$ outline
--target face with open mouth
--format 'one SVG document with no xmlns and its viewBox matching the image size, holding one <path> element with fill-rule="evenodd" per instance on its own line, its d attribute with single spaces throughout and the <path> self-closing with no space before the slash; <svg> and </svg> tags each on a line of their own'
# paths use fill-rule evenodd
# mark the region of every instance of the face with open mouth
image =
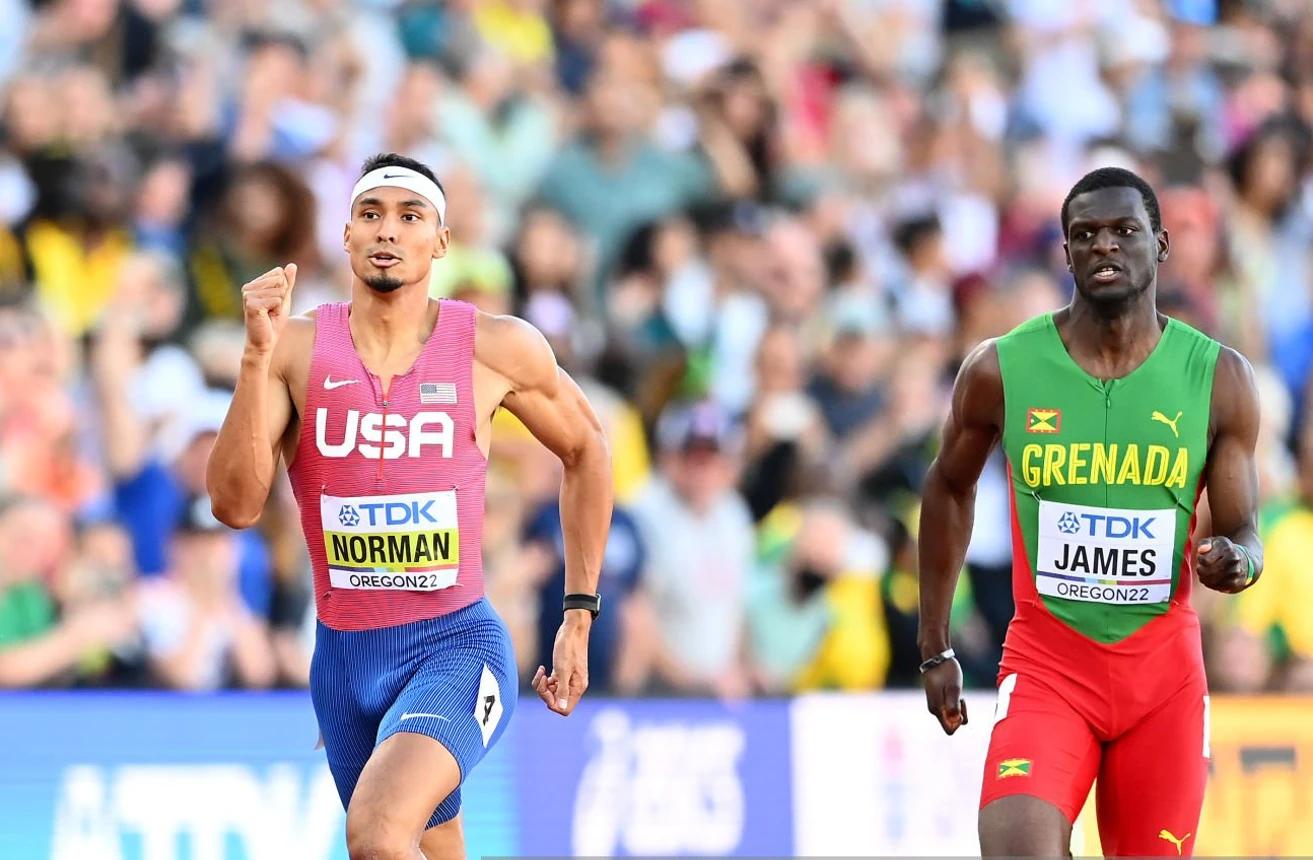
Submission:
<svg viewBox="0 0 1313 860">
<path fill-rule="evenodd" d="M 383 270 L 391 268 L 401 263 L 403 259 L 398 255 L 389 251 L 382 250 L 370 254 L 367 258 L 374 268 Z"/>
<path fill-rule="evenodd" d="M 355 277 L 376 293 L 390 293 L 408 284 L 427 283 L 433 261 L 445 255 L 449 234 L 432 205 L 413 192 L 401 188 L 381 187 L 362 195 L 353 205 L 351 219 L 346 226 L 344 241 Z"/>
<path fill-rule="evenodd" d="M 1086 300 L 1104 306 L 1125 302 L 1147 290 L 1154 282 L 1159 262 L 1167 258 L 1168 240 L 1165 230 L 1154 231 L 1139 190 L 1126 187 L 1109 187 L 1091 191 L 1073 198 L 1068 208 L 1067 241 L 1065 248 L 1077 289 Z"/>
</svg>

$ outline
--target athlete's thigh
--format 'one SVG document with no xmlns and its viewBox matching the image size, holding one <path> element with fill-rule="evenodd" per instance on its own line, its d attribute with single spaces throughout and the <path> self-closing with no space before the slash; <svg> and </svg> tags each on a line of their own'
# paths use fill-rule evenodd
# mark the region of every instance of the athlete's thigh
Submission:
<svg viewBox="0 0 1313 860">
<path fill-rule="evenodd" d="M 1202 678 L 1188 684 L 1138 724 L 1106 746 L 1097 789 L 1097 808 L 1101 841 L 1105 856 L 1191 856 L 1202 806 L 1208 770 L 1207 691 Z"/>
<path fill-rule="evenodd" d="M 995 799 L 981 810 L 979 820 L 979 836 L 982 858 L 1042 857 L 1046 858 L 1063 857 L 1070 854 L 1072 824 L 1057 806 L 1038 797 L 1021 794 L 1015 794 Z"/>
<path fill-rule="evenodd" d="M 440 742 L 421 734 L 401 732 L 386 739 L 375 749 L 359 778 L 347 812 L 347 835 L 349 844 L 384 845 L 418 844 L 429 824 L 434 810 L 455 792 L 461 778 L 460 768 L 451 752 Z"/>
<path fill-rule="evenodd" d="M 1006 675 L 1000 684 L 997 708 L 987 756 L 981 797 L 982 831 L 989 805 L 1001 799 L 1019 795 L 1037 798 L 1055 807 L 1069 824 L 1075 821 L 1088 796 L 1099 766 L 1101 746 L 1086 718 L 1050 685 L 1024 673 Z"/>
<path fill-rule="evenodd" d="M 345 680 L 345 670 L 331 649 L 317 645 L 312 657 L 310 683 L 311 699 L 326 755 L 326 759 L 344 809 L 348 807 L 357 782 L 376 745 L 378 719 L 367 714 L 350 693 Z"/>
<path fill-rule="evenodd" d="M 488 608 L 482 617 L 462 622 L 458 635 L 445 636 L 422 663 L 383 718 L 377 735 L 380 745 L 399 733 L 419 734 L 435 740 L 448 750 L 458 767 L 458 780 L 431 810 L 430 828 L 452 820 L 460 810 L 459 786 L 503 734 L 518 700 L 518 680 L 509 635 L 503 623 Z"/>
</svg>

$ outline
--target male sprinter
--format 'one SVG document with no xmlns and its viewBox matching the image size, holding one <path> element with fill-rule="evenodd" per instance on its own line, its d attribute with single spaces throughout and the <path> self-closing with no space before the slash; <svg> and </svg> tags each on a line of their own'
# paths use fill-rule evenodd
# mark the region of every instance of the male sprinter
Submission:
<svg viewBox="0 0 1313 860">
<path fill-rule="evenodd" d="M 370 159 L 353 190 L 344 240 L 352 271 L 351 302 L 322 305 L 305 316 L 288 319 L 296 266 L 275 269 L 243 287 L 247 342 L 236 393 L 211 456 L 207 478 L 214 514 L 234 528 L 250 527 L 261 516 L 280 453 L 286 460 L 313 562 L 318 621 L 310 687 L 329 763 L 344 804 L 349 855 L 354 860 L 429 860 L 465 857 L 459 821 L 460 785 L 504 729 L 517 699 L 517 676 L 507 629 L 484 597 L 480 551 L 490 420 L 500 405 L 514 413 L 565 464 L 561 502 L 567 556 L 565 618 L 556 639 L 550 676 L 540 667 L 533 684 L 550 709 L 568 716 L 586 687 L 587 634 L 600 603 L 595 591 L 610 522 L 612 486 L 609 454 L 599 422 L 575 383 L 559 369 L 544 337 L 520 319 L 483 315 L 466 303 L 428 300 L 430 267 L 448 248 L 444 194 L 430 169 L 408 158 L 390 154 Z"/>
<path fill-rule="evenodd" d="M 967 721 L 961 674 L 949 642 L 950 604 L 972 528 L 975 485 L 993 445 L 1001 440 L 1010 474 L 1016 612 L 1006 638 L 993 731 L 986 763 L 979 824 L 983 856 L 1057 856 L 1069 854 L 1071 827 L 1098 776 L 1097 807 L 1102 846 L 1107 856 L 1190 856 L 1204 792 L 1208 753 L 1208 701 L 1198 619 L 1190 605 L 1191 579 L 1230 594 L 1252 586 L 1262 569 L 1262 552 L 1256 532 L 1258 402 L 1250 368 L 1242 356 L 1156 310 L 1156 273 L 1170 250 L 1154 192 L 1141 178 L 1126 170 L 1102 168 L 1079 180 L 1061 209 L 1067 258 L 1077 289 L 1069 307 L 1036 318 L 973 351 L 958 377 L 939 455 L 930 470 L 924 494 L 920 536 L 921 620 L 919 635 L 928 705 L 949 735 Z M 1206 485 L 1214 535 L 1189 548 L 1197 501 Z"/>
</svg>

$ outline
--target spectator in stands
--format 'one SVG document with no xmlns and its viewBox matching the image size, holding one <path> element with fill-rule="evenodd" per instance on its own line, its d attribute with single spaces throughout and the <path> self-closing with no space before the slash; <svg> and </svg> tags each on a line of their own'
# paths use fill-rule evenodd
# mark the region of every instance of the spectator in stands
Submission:
<svg viewBox="0 0 1313 860">
<path fill-rule="evenodd" d="M 806 361 L 796 326 L 777 324 L 762 337 L 756 357 L 756 397 L 747 414 L 745 431 L 745 454 L 746 468 L 744 491 L 756 521 L 760 520 L 794 489 L 800 470 L 824 460 L 829 448 L 830 436 L 819 407 L 804 389 Z"/>
<path fill-rule="evenodd" d="M 487 223 L 485 197 L 475 174 L 465 165 L 452 163 L 442 177 L 444 190 L 450 199 L 462 202 L 449 210 L 447 223 L 451 232 L 451 241 L 442 264 L 433 268 L 430 283 L 430 294 L 434 297 L 456 297 L 461 290 L 469 294 L 466 298 L 486 313 L 509 313 L 513 277 L 510 264 L 497 245 L 493 243 Z"/>
<path fill-rule="evenodd" d="M 130 191 L 136 168 L 130 153 L 116 146 L 65 158 L 42 195 L 46 203 L 38 208 L 38 216 L 28 223 L 21 236 L 38 296 L 63 332 L 76 338 L 92 327 L 118 286 L 121 266 L 134 248 L 134 237 L 124 223 L 131 204 Z"/>
<path fill-rule="evenodd" d="M 61 609 L 50 585 L 72 553 L 67 519 L 48 503 L 33 498 L 14 498 L 0 503 L 0 688 L 44 686 L 53 682 L 68 683 L 76 677 L 80 662 L 110 647 L 129 644 L 137 629 L 133 602 L 119 598 L 102 598 Z"/>
<path fill-rule="evenodd" d="M 208 318 L 240 320 L 241 310 L 240 290 L 243 284 L 278 265 L 294 262 L 305 266 L 314 260 L 315 199 L 303 180 L 285 166 L 262 161 L 239 169 L 207 218 L 207 225 L 197 234 L 189 252 L 187 263 L 192 285 L 186 320 L 189 328 Z"/>
<path fill-rule="evenodd" d="M 183 411 L 157 426 L 146 425 L 131 407 L 131 361 L 101 357 L 97 367 L 99 403 L 104 419 L 105 458 L 112 482 L 115 508 L 132 537 L 137 568 L 147 578 L 166 572 L 169 538 L 186 514 L 186 499 L 205 490 L 204 475 L 209 453 L 225 415 L 230 395 L 222 390 L 179 391 L 177 404 Z M 268 612 L 271 590 L 268 549 L 257 530 L 244 530 L 234 538 L 240 549 L 240 588 L 252 611 L 261 616 Z"/>
<path fill-rule="evenodd" d="M 841 498 L 814 498 L 772 514 L 772 519 L 784 516 L 796 523 L 796 531 L 787 547 L 759 561 L 749 604 L 753 649 L 764 688 L 767 693 L 791 693 L 817 689 L 863 690 L 882 687 L 889 662 L 889 641 L 880 600 L 879 581 L 889 561 L 887 548 L 878 537 L 858 527 Z"/>
<path fill-rule="evenodd" d="M 277 664 L 267 625 L 247 608 L 238 587 L 238 544 L 234 533 L 212 516 L 208 495 L 191 496 L 184 502 L 182 518 L 171 542 L 169 572 L 146 583 L 142 590 L 142 619 L 146 650 L 152 674 L 159 685 L 178 690 L 203 691 L 226 687 L 263 688 L 273 684 L 277 676 Z"/>
<path fill-rule="evenodd" d="M 587 131 L 561 151 L 548 169 L 538 193 L 542 200 L 560 210 L 597 244 L 599 274 L 608 273 L 615 262 L 625 237 L 643 223 L 676 211 L 710 195 L 715 186 L 714 176 L 706 164 L 691 154 L 665 152 L 643 138 L 640 132 L 655 95 L 645 83 L 630 78 L 623 68 L 598 67 L 587 88 Z M 638 49 L 620 46 L 624 52 Z"/>
<path fill-rule="evenodd" d="M 749 653 L 745 637 L 745 604 L 753 556 L 752 514 L 735 488 L 741 453 L 740 433 L 722 407 L 708 400 L 688 406 L 676 404 L 664 414 L 657 432 L 661 452 L 659 472 L 635 499 L 631 507 L 646 553 L 646 564 L 639 583 L 644 597 L 650 604 L 655 637 L 651 666 L 658 688 L 686 694 L 711 693 L 732 697 L 751 692 Z"/>
</svg>

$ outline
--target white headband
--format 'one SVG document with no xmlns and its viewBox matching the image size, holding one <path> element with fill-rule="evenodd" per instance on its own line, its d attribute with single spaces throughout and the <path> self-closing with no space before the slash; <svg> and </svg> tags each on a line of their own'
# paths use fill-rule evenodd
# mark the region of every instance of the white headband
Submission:
<svg viewBox="0 0 1313 860">
<path fill-rule="evenodd" d="M 352 206 L 362 193 L 381 187 L 396 187 L 406 189 L 422 196 L 437 210 L 441 224 L 445 224 L 446 201 L 445 196 L 436 183 L 417 171 L 397 166 L 386 166 L 374 170 L 361 177 L 354 186 L 351 197 Z"/>
</svg>

